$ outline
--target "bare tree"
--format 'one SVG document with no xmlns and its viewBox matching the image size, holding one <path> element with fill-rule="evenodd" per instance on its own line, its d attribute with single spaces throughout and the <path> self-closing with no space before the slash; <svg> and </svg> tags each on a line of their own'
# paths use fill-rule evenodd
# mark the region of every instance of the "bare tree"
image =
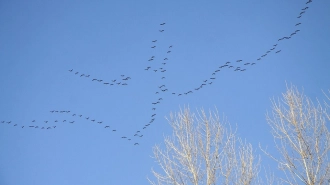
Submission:
<svg viewBox="0 0 330 185">
<path fill-rule="evenodd" d="M 275 145 L 281 156 L 280 158 L 276 158 L 266 152 L 270 156 L 278 162 L 280 169 L 284 171 L 286 178 L 280 180 L 285 183 L 294 185 L 298 184 L 315 185 L 329 184 L 330 174 L 329 152 L 330 150 L 330 134 L 326 124 L 329 120 L 329 115 L 324 107 L 317 101 L 316 105 L 307 97 L 298 91 L 296 87 L 292 86 L 286 89 L 288 90 L 283 95 L 283 99 L 276 101 L 272 100 L 273 106 L 273 110 L 271 115 L 267 115 L 267 121 L 271 127 L 273 135 L 275 139 Z"/>
<path fill-rule="evenodd" d="M 209 113 L 209 117 L 202 109 L 197 115 L 192 114 L 188 108 L 183 111 L 170 116 L 169 122 L 173 130 L 173 137 L 165 137 L 165 149 L 163 150 L 157 144 L 153 149 L 154 157 L 164 173 L 159 173 L 153 170 L 152 172 L 157 180 L 154 182 L 148 179 L 151 184 L 156 185 L 170 184 L 173 185 L 186 185 L 191 184 L 196 185 L 203 184 L 207 185 L 224 184 L 229 185 L 233 184 L 248 185 L 256 183 L 258 179 L 259 165 L 259 160 L 256 159 L 253 153 L 252 145 L 241 141 L 231 129 L 225 129 L 226 121 L 221 122 L 217 113 Z"/>
</svg>

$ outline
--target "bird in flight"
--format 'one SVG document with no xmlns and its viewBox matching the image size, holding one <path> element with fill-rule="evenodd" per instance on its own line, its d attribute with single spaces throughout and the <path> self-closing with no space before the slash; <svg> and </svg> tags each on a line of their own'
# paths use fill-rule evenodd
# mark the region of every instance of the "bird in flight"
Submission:
<svg viewBox="0 0 330 185">
<path fill-rule="evenodd" d="M 152 42 L 157 42 L 157 40 L 153 40 Z"/>
<path fill-rule="evenodd" d="M 297 26 L 301 24 L 302 23 L 298 23 L 294 26 Z"/>
<path fill-rule="evenodd" d="M 159 25 L 165 25 L 167 23 L 162 23 Z"/>
<path fill-rule="evenodd" d="M 158 31 L 163 32 L 165 30 L 160 30 Z"/>
</svg>

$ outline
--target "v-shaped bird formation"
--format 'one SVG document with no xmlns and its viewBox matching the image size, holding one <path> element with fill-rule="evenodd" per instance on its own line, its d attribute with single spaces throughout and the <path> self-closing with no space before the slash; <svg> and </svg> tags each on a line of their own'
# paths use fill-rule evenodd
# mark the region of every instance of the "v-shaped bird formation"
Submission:
<svg viewBox="0 0 330 185">
<path fill-rule="evenodd" d="M 296 29 L 303 23 L 299 21 L 293 25 L 293 31 L 275 41 L 264 53 L 262 53 L 253 60 L 244 60 L 240 58 L 230 61 L 226 61 L 222 63 L 215 69 L 211 72 L 207 78 L 203 79 L 199 83 L 183 92 L 179 92 L 174 89 L 168 89 L 166 78 L 169 73 L 167 67 L 170 62 L 171 64 L 171 54 L 174 48 L 174 45 L 168 45 L 166 50 L 163 51 L 164 57 L 153 55 L 146 59 L 150 64 L 140 69 L 157 76 L 154 79 L 159 81 L 159 85 L 155 89 L 154 94 L 159 97 L 150 103 L 150 109 L 152 113 L 147 123 L 142 124 L 140 129 L 131 134 L 121 135 L 120 138 L 131 142 L 135 146 L 140 145 L 140 141 L 138 139 L 142 138 L 146 129 L 154 123 L 157 117 L 157 109 L 165 99 L 165 95 L 167 94 L 179 97 L 197 93 L 197 92 L 207 88 L 207 86 L 213 85 L 216 81 L 218 73 L 225 70 L 241 73 L 258 64 L 267 58 L 266 57 L 272 54 L 279 54 L 282 50 L 279 48 L 281 43 L 289 40 L 296 36 L 300 31 L 300 29 Z M 52 110 L 48 113 L 58 115 L 58 119 L 52 120 L 41 120 L 33 119 L 25 123 L 14 123 L 13 121 L 7 120 L 0 121 L 1 125 L 7 125 L 16 127 L 22 129 L 32 129 L 51 130 L 59 128 L 63 124 L 79 124 L 79 122 L 86 121 L 97 125 L 112 132 L 118 132 L 114 125 L 91 117 L 87 115 L 83 115 L 78 113 L 74 113 L 69 110 Z M 122 75 L 109 80 L 110 79 L 101 79 L 70 68 L 68 72 L 80 79 L 107 86 L 112 87 L 126 86 L 131 79 L 131 76 Z M 162 42 L 157 38 L 150 41 L 150 50 L 156 49 Z M 161 23 L 158 30 L 159 34 L 166 34 L 166 23 Z M 305 6 L 298 15 L 297 19 L 301 20 L 306 13 L 309 7 Z M 312 0 L 308 0 L 306 4 L 312 3 Z"/>
</svg>

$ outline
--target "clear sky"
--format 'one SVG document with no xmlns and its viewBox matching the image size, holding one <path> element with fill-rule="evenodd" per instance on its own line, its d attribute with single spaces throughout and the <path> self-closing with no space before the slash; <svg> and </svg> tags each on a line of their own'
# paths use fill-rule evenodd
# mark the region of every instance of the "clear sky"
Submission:
<svg viewBox="0 0 330 185">
<path fill-rule="evenodd" d="M 259 154 L 258 143 L 264 146 L 270 146 L 270 151 L 275 152 L 272 148 L 273 140 L 264 115 L 271 110 L 271 98 L 280 96 L 286 90 L 286 82 L 294 84 L 312 98 L 322 98 L 322 90 L 330 89 L 330 1 L 316 0 L 311 3 L 299 0 L 283 1 L 239 0 L 223 1 L 214 0 L 204 1 L 143 0 L 109 1 L 47 1 L 35 0 L 31 1 L 3 0 L 0 4 L 0 104 L 0 185 L 65 185 L 148 184 L 146 177 L 152 177 L 150 170 L 158 167 L 152 157 L 152 146 L 162 143 L 164 135 L 172 134 L 166 118 L 171 112 L 175 112 L 188 105 L 192 111 L 202 108 L 209 110 L 217 109 L 220 114 L 224 114 L 232 125 L 237 125 L 237 134 L 253 144 Z M 265 156 L 261 155 L 263 165 L 276 169 L 277 165 Z"/>
</svg>

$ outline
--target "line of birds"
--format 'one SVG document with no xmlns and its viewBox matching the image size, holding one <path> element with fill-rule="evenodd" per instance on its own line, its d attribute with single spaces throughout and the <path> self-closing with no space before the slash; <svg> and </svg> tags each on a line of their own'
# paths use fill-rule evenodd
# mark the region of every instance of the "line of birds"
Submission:
<svg viewBox="0 0 330 185">
<path fill-rule="evenodd" d="M 278 43 L 275 43 L 274 45 L 254 61 L 250 61 L 242 63 L 244 61 L 240 59 L 235 61 L 237 65 L 241 63 L 244 64 L 240 66 L 234 65 L 234 63 L 229 62 L 229 61 L 218 67 L 218 69 L 214 70 L 209 77 L 203 80 L 201 84 L 198 86 L 187 91 L 178 93 L 179 92 L 173 92 L 170 94 L 177 96 L 187 95 L 193 93 L 193 91 L 197 91 L 203 88 L 204 86 L 213 84 L 216 78 L 214 77 L 217 73 L 226 68 L 229 69 L 233 69 L 233 71 L 242 72 L 246 71 L 247 69 L 246 67 L 250 65 L 251 66 L 255 65 L 276 49 L 275 54 L 279 54 L 282 50 L 278 49 L 277 51 L 276 48 L 278 45 Z M 285 40 L 290 39 L 300 31 L 301 30 L 297 29 L 295 31 L 290 34 L 290 36 L 285 36 L 281 38 L 279 38 L 277 42 L 279 42 Z M 298 18 L 301 18 L 302 14 L 306 13 L 306 12 L 309 7 L 307 6 L 304 8 L 300 10 L 302 10 L 299 14 Z M 300 25 L 303 23 L 299 22 L 295 24 L 295 27 Z M 312 2 L 312 0 L 309 0 L 309 1 L 305 3 L 308 4 Z"/>
<path fill-rule="evenodd" d="M 14 127 L 27 128 L 44 129 L 48 130 L 57 128 L 57 126 L 61 123 L 69 123 L 73 124 L 78 122 L 77 120 L 61 119 L 57 119 L 52 121 L 48 120 L 41 121 L 33 120 L 26 125 L 27 124 L 20 124 L 14 123 L 11 121 L 1 121 L 0 123 L 4 124 L 13 125 Z M 103 121 L 101 121 L 91 118 L 88 116 L 84 116 L 81 114 L 72 113 L 71 111 L 67 111 L 61 110 L 62 111 L 57 110 L 53 110 L 49 112 L 52 113 L 60 113 L 60 114 L 64 113 L 69 114 L 73 117 L 81 118 L 94 123 L 103 124 Z M 138 131 L 132 136 L 135 137 L 143 137 L 143 135 L 138 133 L 140 133 L 140 131 Z M 127 139 L 129 141 L 133 140 L 132 139 L 126 136 L 122 136 L 121 138 L 123 139 Z M 110 125 L 104 125 L 103 129 L 110 129 Z M 134 145 L 139 145 L 139 143 L 135 141 Z M 112 129 L 112 132 L 116 132 L 117 131 L 116 129 Z M 58 124 L 56 125 L 52 125 L 52 126 L 49 124 Z M 40 125 L 43 124 L 45 125 Z"/>
<path fill-rule="evenodd" d="M 23 129 L 24 128 L 31 128 L 40 129 L 44 129 L 48 130 L 50 129 L 54 129 L 57 127 L 55 126 L 39 126 L 34 124 L 35 122 L 35 120 L 32 121 L 33 125 L 28 125 L 28 126 L 15 123 L 14 123 L 11 121 L 1 121 L 0 123 L 9 124 L 13 125 L 15 127 L 19 127 Z M 48 121 L 44 121 L 44 123 L 48 123 Z"/>
<path fill-rule="evenodd" d="M 277 49 L 279 42 L 290 39 L 297 34 L 301 30 L 297 29 L 289 35 L 291 36 L 286 36 L 282 37 L 277 40 L 278 43 L 273 44 L 270 48 L 254 61 L 244 61 L 240 59 L 225 62 L 213 71 L 209 77 L 205 79 L 196 87 L 181 93 L 171 91 L 171 95 L 179 96 L 191 94 L 195 91 L 199 91 L 205 86 L 213 84 L 216 79 L 216 74 L 223 70 L 232 70 L 236 72 L 242 72 L 246 71 L 248 66 L 252 66 L 256 65 L 266 57 L 272 52 L 276 54 L 280 53 L 282 49 Z M 130 141 L 135 137 L 143 137 L 142 131 L 148 128 L 151 124 L 155 122 L 157 116 L 156 112 L 159 105 L 160 105 L 164 98 L 163 96 L 159 97 L 160 93 L 165 93 L 170 92 L 163 80 L 167 79 L 166 78 L 167 70 L 166 68 L 169 60 L 169 56 L 162 57 L 157 61 L 156 56 L 152 55 L 148 60 L 148 62 L 151 62 L 149 66 L 143 69 L 147 71 L 154 75 L 157 74 L 161 74 L 161 78 L 162 84 L 158 86 L 155 93 L 158 97 L 157 99 L 151 102 L 151 109 L 152 113 L 149 121 L 146 125 L 145 123 L 142 128 L 131 135 L 131 137 L 125 136 L 121 136 L 122 139 L 126 139 Z M 84 74 L 77 71 L 74 72 L 72 68 L 69 72 L 81 77 L 89 78 L 93 81 L 101 83 L 105 85 L 127 85 L 127 81 L 132 78 L 126 76 L 122 74 L 120 80 L 119 78 L 112 80 L 108 82 L 101 79 L 93 78 L 89 75 Z M 57 125 L 53 126 L 39 126 L 34 124 L 38 121 L 33 120 L 29 126 L 14 124 L 10 121 L 1 121 L 1 123 L 11 124 L 14 126 L 19 126 L 22 128 L 28 127 L 30 128 L 51 129 L 55 129 Z M 84 116 L 80 114 L 74 114 L 69 111 L 64 111 L 52 110 L 51 113 L 71 113 L 72 117 L 78 117 L 83 118 L 92 122 L 103 124 L 103 121 L 97 121 L 89 117 Z M 151 41 L 152 44 L 151 49 L 153 50 L 157 48 L 159 41 L 156 39 Z M 297 18 L 301 18 L 306 12 L 309 7 L 307 6 L 300 10 L 302 10 Z M 173 45 L 170 45 L 166 51 L 164 51 L 164 55 L 169 55 L 172 51 Z M 166 23 L 160 23 L 161 29 L 159 29 L 160 34 L 165 32 L 164 27 Z M 52 123 L 62 122 L 75 123 L 75 121 L 61 120 L 62 121 L 56 120 Z M 103 129 L 110 129 L 110 125 L 105 125 Z M 301 25 L 303 23 L 299 22 L 294 25 L 296 27 Z M 43 121 L 42 123 L 51 123 L 51 121 Z M 308 4 L 312 2 L 312 0 L 309 0 L 305 3 Z M 135 141 L 134 145 L 139 145 L 139 143 Z M 116 132 L 116 129 L 112 129 L 112 132 Z M 158 65 L 161 65 L 161 67 L 154 67 Z"/>
<path fill-rule="evenodd" d="M 164 67 L 166 67 L 169 60 L 169 56 L 163 57 L 159 60 L 156 60 L 156 58 L 153 54 L 147 61 L 152 63 L 147 67 L 143 70 L 152 72 L 152 74 L 160 73 L 162 74 L 160 78 L 161 80 L 165 80 L 166 79 L 166 75 L 167 69 Z M 142 128 L 142 130 L 144 130 L 148 128 L 156 119 L 157 114 L 153 112 L 155 112 L 157 108 L 157 105 L 159 105 L 163 99 L 163 97 L 158 97 L 156 100 L 151 103 L 152 107 L 151 106 L 152 113 L 149 122 L 145 124 Z M 158 87 L 157 86 L 157 91 L 154 93 L 158 95 L 161 93 L 159 92 L 164 92 L 168 91 L 165 84 L 163 84 Z M 151 49 L 155 49 L 156 48 L 158 43 L 159 43 L 158 39 L 156 39 L 151 41 L 152 43 Z M 173 45 L 169 45 L 167 50 L 163 52 L 165 55 L 169 55 L 172 51 Z M 163 32 L 165 31 L 163 27 L 166 23 L 164 22 L 159 25 L 163 28 L 158 31 Z M 163 67 L 154 67 L 157 65 L 161 65 Z"/>
<path fill-rule="evenodd" d="M 92 78 L 92 77 L 89 79 L 93 79 L 90 81 L 96 82 L 103 83 L 101 84 L 113 86 L 114 85 L 124 85 L 122 86 L 128 85 L 127 82 L 128 80 L 132 80 L 130 79 L 132 78 L 124 75 L 121 75 L 120 78 L 114 79 L 109 81 L 101 80 L 103 79 Z M 82 74 L 84 73 L 80 74 L 78 71 L 74 72 L 72 68 L 71 70 L 68 70 L 69 72 L 81 77 L 89 78 L 90 77 L 90 75 Z"/>
</svg>

